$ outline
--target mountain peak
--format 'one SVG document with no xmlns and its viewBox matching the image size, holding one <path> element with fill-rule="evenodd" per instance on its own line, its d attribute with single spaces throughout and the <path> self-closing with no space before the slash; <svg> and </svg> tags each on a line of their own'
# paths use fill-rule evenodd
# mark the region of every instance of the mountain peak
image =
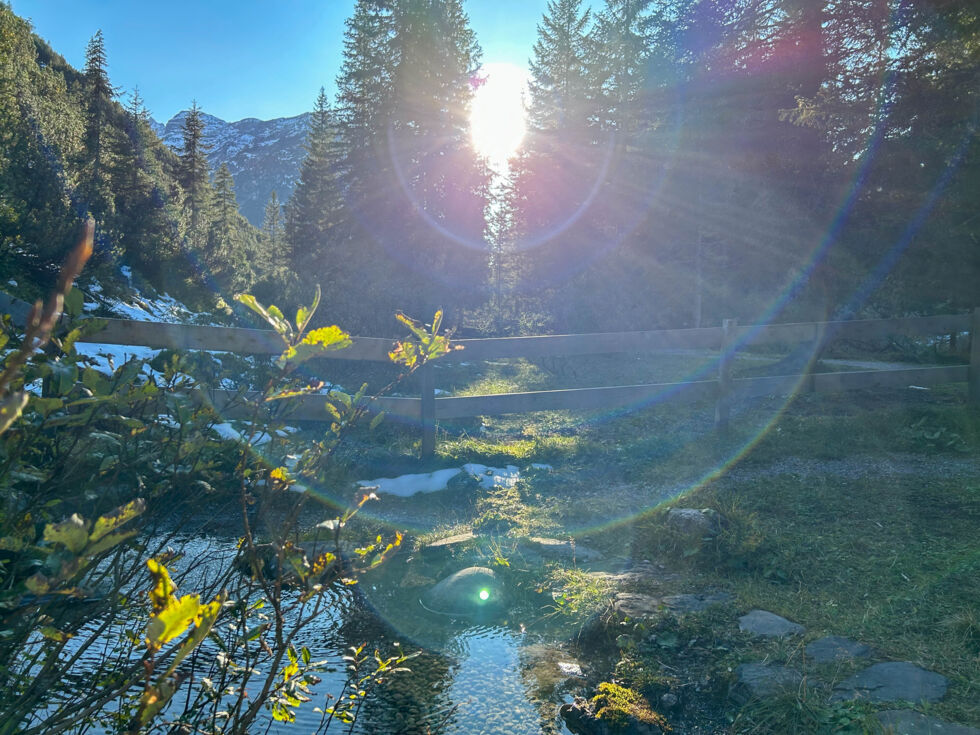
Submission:
<svg viewBox="0 0 980 735">
<path fill-rule="evenodd" d="M 205 141 L 210 147 L 208 156 L 211 169 L 215 170 L 225 162 L 235 181 L 236 194 L 242 214 L 256 226 L 261 226 L 265 206 L 273 189 L 281 201 L 286 201 L 290 196 L 305 153 L 303 147 L 309 127 L 310 113 L 264 121 L 251 117 L 230 123 L 201 110 Z M 167 146 L 179 151 L 183 145 L 182 129 L 189 110 L 182 110 L 164 124 L 151 120 L 151 127 Z"/>
</svg>

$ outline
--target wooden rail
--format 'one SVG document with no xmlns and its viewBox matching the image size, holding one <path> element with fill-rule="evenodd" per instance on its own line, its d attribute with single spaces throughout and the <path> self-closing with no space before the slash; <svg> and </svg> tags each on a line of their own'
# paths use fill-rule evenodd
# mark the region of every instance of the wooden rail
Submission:
<svg viewBox="0 0 980 735">
<path fill-rule="evenodd" d="M 507 358 L 567 357 L 599 354 L 660 352 L 670 350 L 719 350 L 719 362 L 717 379 L 667 383 L 538 391 L 490 395 L 436 398 L 431 368 L 422 368 L 420 398 L 380 397 L 371 407 L 422 426 L 422 455 L 433 453 L 437 420 L 547 410 L 592 410 L 653 403 L 683 403 L 714 400 L 716 423 L 723 428 L 727 423 L 731 400 L 799 392 L 828 393 L 874 387 L 928 386 L 953 382 L 968 382 L 970 404 L 980 404 L 980 307 L 972 314 L 888 319 L 739 326 L 735 320 L 725 320 L 721 327 L 630 332 L 455 340 L 464 349 L 459 355 L 467 361 Z M 817 352 L 837 340 L 869 341 L 891 336 L 923 337 L 970 332 L 970 365 L 826 373 L 731 379 L 731 364 L 735 352 L 756 345 L 813 342 Z M 265 355 L 279 354 L 283 345 L 275 333 L 267 330 L 159 323 L 105 318 L 105 328 L 79 342 L 187 350 L 227 351 L 242 354 Z M 321 359 L 387 361 L 393 341 L 379 338 L 354 337 L 350 348 L 325 354 Z M 324 397 L 313 395 L 293 400 L 290 421 L 325 421 Z M 0 292 L 0 310 L 23 322 L 29 306 Z M 227 406 L 233 418 L 236 391 L 214 390 L 210 397 L 219 409 Z"/>
</svg>

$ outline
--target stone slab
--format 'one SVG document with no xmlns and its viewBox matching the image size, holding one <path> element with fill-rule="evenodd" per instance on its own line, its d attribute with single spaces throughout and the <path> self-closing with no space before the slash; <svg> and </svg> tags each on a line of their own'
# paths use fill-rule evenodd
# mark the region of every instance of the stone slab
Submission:
<svg viewBox="0 0 980 735">
<path fill-rule="evenodd" d="M 936 702 L 942 699 L 948 687 L 948 680 L 942 675 L 928 671 L 909 662 L 887 662 L 873 665 L 835 686 L 831 701 L 843 701 L 855 699 L 864 699 L 874 702 L 902 701 L 917 702 L 925 701 Z"/>
<path fill-rule="evenodd" d="M 801 625 L 768 611 L 756 609 L 739 618 L 739 630 L 763 637 L 783 637 L 805 633 L 805 628 Z"/>
<path fill-rule="evenodd" d="M 619 613 L 633 619 L 645 619 L 657 617 L 661 614 L 662 604 L 661 599 L 648 595 L 622 592 L 617 594 L 614 603 L 614 609 Z"/>
<path fill-rule="evenodd" d="M 805 650 L 807 656 L 813 663 L 831 663 L 837 661 L 852 660 L 856 658 L 866 658 L 870 656 L 871 650 L 868 645 L 840 636 L 832 635 L 821 638 L 810 643 Z"/>
</svg>

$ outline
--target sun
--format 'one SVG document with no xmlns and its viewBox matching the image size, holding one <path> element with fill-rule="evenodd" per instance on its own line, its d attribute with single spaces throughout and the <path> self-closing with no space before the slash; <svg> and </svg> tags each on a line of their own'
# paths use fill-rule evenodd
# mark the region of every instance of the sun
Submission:
<svg viewBox="0 0 980 735">
<path fill-rule="evenodd" d="M 477 154 L 486 159 L 491 168 L 503 168 L 521 145 L 526 129 L 526 111 L 524 102 L 528 75 L 526 71 L 510 63 L 490 63 L 484 65 L 474 78 L 474 93 L 471 104 L 470 123 L 472 141 Z"/>
</svg>

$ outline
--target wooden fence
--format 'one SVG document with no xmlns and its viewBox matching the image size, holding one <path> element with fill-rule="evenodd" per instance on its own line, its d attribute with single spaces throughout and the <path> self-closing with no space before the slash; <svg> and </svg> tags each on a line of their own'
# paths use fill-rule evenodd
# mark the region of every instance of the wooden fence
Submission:
<svg viewBox="0 0 980 735">
<path fill-rule="evenodd" d="M 418 422 L 422 431 L 422 455 L 427 456 L 434 452 L 436 421 L 443 419 L 561 409 L 596 410 L 647 402 L 687 403 L 707 400 L 714 402 L 716 424 L 726 426 L 731 403 L 736 399 L 801 392 L 826 393 L 877 387 L 927 386 L 968 381 L 970 403 L 980 404 L 980 307 L 970 315 L 739 326 L 735 320 L 725 320 L 720 327 L 632 332 L 453 340 L 464 348 L 459 356 L 469 362 L 506 358 L 568 357 L 601 354 L 654 352 L 677 349 L 706 349 L 719 351 L 717 375 L 708 380 L 539 391 L 458 397 L 436 397 L 431 365 L 422 368 L 420 397 L 380 397 L 375 405 L 388 414 Z M 970 332 L 970 364 L 945 366 L 803 374 L 733 379 L 731 369 L 735 351 L 756 345 L 812 342 L 822 349 L 836 340 L 868 341 L 892 336 L 929 337 Z M 267 330 L 159 323 L 107 318 L 105 328 L 79 342 L 187 350 L 223 351 L 256 355 L 279 354 L 283 345 L 275 333 Z M 322 359 L 387 362 L 392 340 L 356 336 L 350 348 L 325 354 Z M 326 421 L 323 396 L 310 395 L 297 399 L 290 421 Z M 22 321 L 29 306 L 0 292 L 0 311 Z M 210 396 L 219 409 L 237 397 L 237 391 L 213 390 Z"/>
</svg>

